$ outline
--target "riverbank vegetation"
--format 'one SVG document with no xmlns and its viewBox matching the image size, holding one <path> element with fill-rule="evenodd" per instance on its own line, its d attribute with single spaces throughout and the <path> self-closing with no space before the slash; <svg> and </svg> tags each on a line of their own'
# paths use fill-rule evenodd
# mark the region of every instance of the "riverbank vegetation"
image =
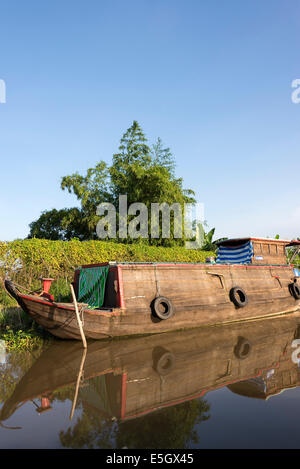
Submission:
<svg viewBox="0 0 300 469">
<path fill-rule="evenodd" d="M 123 244 L 115 242 L 95 241 L 80 242 L 77 238 L 70 241 L 55 241 L 40 239 L 28 239 L 9 242 L 0 242 L 0 278 L 1 282 L 0 295 L 0 304 L 5 307 L 14 306 L 15 302 L 8 296 L 3 287 L 5 276 L 9 277 L 15 282 L 31 290 L 39 289 L 41 285 L 40 277 L 50 277 L 55 279 L 50 290 L 56 300 L 64 301 L 70 292 L 69 284 L 73 279 L 74 269 L 83 264 L 98 263 L 110 261 L 125 262 L 190 262 L 194 263 L 205 262 L 205 258 L 214 254 L 210 251 L 191 250 L 178 246 L 170 248 L 140 244 Z"/>
<path fill-rule="evenodd" d="M 17 348 L 32 349 L 50 337 L 30 318 L 19 308 L 15 300 L 8 295 L 4 288 L 4 281 L 7 276 L 16 283 L 23 286 L 30 291 L 41 288 L 41 277 L 54 278 L 50 291 L 56 301 L 71 301 L 70 284 L 73 280 L 74 270 L 81 265 L 111 261 L 124 262 L 190 262 L 194 263 L 205 262 L 206 257 L 213 255 L 211 251 L 188 250 L 183 247 L 177 246 L 170 248 L 140 244 L 123 244 L 115 242 L 95 241 L 80 242 L 77 238 L 70 241 L 56 241 L 41 239 L 27 239 L 10 242 L 0 242 L 0 339 L 5 340 L 10 351 Z"/>
<path fill-rule="evenodd" d="M 31 318 L 18 307 L 0 307 L 0 340 L 5 342 L 5 347 L 7 352 L 18 351 L 31 351 L 42 348 L 50 341 L 53 340 L 51 336 Z"/>
</svg>

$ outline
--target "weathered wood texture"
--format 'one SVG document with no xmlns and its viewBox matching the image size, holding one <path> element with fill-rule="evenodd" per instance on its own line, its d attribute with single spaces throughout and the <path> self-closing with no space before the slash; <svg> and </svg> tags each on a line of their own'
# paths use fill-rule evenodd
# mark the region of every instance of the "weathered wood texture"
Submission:
<svg viewBox="0 0 300 469">
<path fill-rule="evenodd" d="M 277 264 L 282 265 L 286 264 L 285 246 L 289 243 L 285 243 L 276 241 L 270 241 L 272 240 L 266 241 L 259 240 L 257 241 L 252 241 L 253 246 L 254 254 L 252 262 L 259 264 Z M 262 259 L 257 259 L 257 257 L 262 257 Z"/>
<path fill-rule="evenodd" d="M 86 337 L 95 339 L 108 337 L 167 332 L 168 331 L 251 319 L 294 311 L 300 307 L 300 301 L 292 296 L 289 286 L 292 282 L 299 282 L 290 266 L 277 266 L 188 264 L 178 265 L 174 264 L 160 265 L 121 264 L 117 266 L 118 273 L 117 278 L 113 280 L 117 301 L 122 307 L 111 308 L 91 311 L 87 309 L 83 314 L 83 329 Z M 58 337 L 81 339 L 73 305 L 55 303 L 32 296 L 20 295 L 26 311 L 41 325 Z M 151 308 L 154 298 L 166 296 L 173 306 L 174 314 L 170 319 L 162 320 L 155 316 Z M 236 286 L 243 288 L 248 298 L 248 306 L 237 308 L 230 299 L 230 289 Z"/>
</svg>

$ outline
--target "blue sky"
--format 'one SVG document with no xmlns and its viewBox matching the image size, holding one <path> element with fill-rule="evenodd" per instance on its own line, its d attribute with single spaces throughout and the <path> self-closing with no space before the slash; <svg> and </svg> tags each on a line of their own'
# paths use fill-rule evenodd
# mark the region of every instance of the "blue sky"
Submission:
<svg viewBox="0 0 300 469">
<path fill-rule="evenodd" d="M 109 163 L 122 135 L 135 119 L 139 122 L 151 143 L 159 136 L 171 149 L 177 161 L 177 175 L 183 177 L 185 187 L 196 191 L 198 201 L 205 204 L 205 215 L 210 227 L 216 227 L 216 236 L 273 236 L 278 233 L 283 237 L 300 236 L 300 199 L 299 180 L 300 106 L 291 102 L 292 81 L 300 77 L 300 2 L 296 0 L 145 0 L 62 0 L 40 1 L 2 0 L 1 5 L 0 50 L 0 78 L 6 82 L 6 104 L 0 104 L 0 157 L 1 167 L 0 202 L 0 240 L 9 240 L 27 236 L 29 222 L 38 218 L 42 210 L 75 206 L 77 202 L 74 197 L 60 189 L 60 177 L 77 171 L 84 172 L 102 158 Z"/>
</svg>

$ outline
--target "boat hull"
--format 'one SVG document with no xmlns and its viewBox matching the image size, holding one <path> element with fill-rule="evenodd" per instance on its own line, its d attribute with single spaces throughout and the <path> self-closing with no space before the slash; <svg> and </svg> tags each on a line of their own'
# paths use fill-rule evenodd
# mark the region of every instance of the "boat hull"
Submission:
<svg viewBox="0 0 300 469">
<path fill-rule="evenodd" d="M 291 294 L 290 284 L 298 281 L 291 266 L 220 265 L 174 264 L 149 265 L 127 264 L 116 266 L 117 275 L 111 280 L 116 287 L 118 301 L 112 306 L 105 304 L 105 308 L 99 310 L 81 309 L 84 333 L 87 338 L 98 339 L 110 337 L 160 333 L 203 326 L 251 320 L 296 311 L 300 306 L 300 301 Z M 53 302 L 40 297 L 21 294 L 6 282 L 8 290 L 13 289 L 16 298 L 22 308 L 37 322 L 55 336 L 66 339 L 81 339 L 80 333 L 73 305 Z M 152 311 L 153 300 L 158 297 L 164 297 L 171 301 L 174 315 L 167 319 L 161 319 Z M 245 307 L 238 307 L 231 301 L 230 294 L 231 289 L 237 286 L 241 288 L 247 293 L 248 303 Z"/>
</svg>

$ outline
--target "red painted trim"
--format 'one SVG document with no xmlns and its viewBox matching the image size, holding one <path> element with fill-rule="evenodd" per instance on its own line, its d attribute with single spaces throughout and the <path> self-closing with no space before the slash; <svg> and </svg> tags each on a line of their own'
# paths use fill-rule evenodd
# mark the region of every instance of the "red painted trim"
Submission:
<svg viewBox="0 0 300 469">
<path fill-rule="evenodd" d="M 61 309 L 65 309 L 69 310 L 74 311 L 74 308 L 72 307 L 65 306 L 61 306 L 53 302 L 47 301 L 49 302 L 43 301 L 37 298 L 33 298 L 32 296 L 23 295 L 19 295 L 21 298 L 26 299 L 27 299 L 34 302 L 43 304 L 49 306 L 54 306 Z"/>
<path fill-rule="evenodd" d="M 110 266 L 109 271 L 112 272 L 116 272 L 117 270 L 117 265 L 113 265 L 115 266 Z"/>
<path fill-rule="evenodd" d="M 232 243 L 251 241 L 257 241 L 263 243 L 281 244 L 288 245 L 294 242 L 294 241 L 276 239 L 272 238 L 259 238 L 249 237 L 246 237 L 242 238 L 232 238 L 222 241 L 218 242 L 218 246 Z M 299 241 L 296 241 L 296 243 L 300 243 Z"/>
<path fill-rule="evenodd" d="M 122 380 L 121 399 L 121 419 L 124 419 L 125 417 L 126 405 L 127 387 L 127 373 L 123 373 L 122 376 Z"/>
<path fill-rule="evenodd" d="M 76 269 L 74 272 L 74 283 L 77 289 L 78 285 L 80 272 L 80 269 Z"/>
<path fill-rule="evenodd" d="M 190 263 L 186 264 L 179 264 L 173 263 L 171 264 L 119 264 L 118 267 L 125 268 L 134 267 L 132 266 L 145 267 L 150 267 L 154 266 L 159 267 L 189 267 L 193 266 L 197 267 L 201 267 L 205 266 L 209 268 L 220 267 L 218 268 L 231 267 L 235 267 L 240 268 L 238 267 L 257 268 L 267 268 L 267 269 L 271 267 L 274 268 L 285 268 L 292 269 L 291 265 L 274 265 L 268 264 L 264 265 L 242 264 L 209 264 L 205 263 L 201 264 L 194 264 Z"/>
<path fill-rule="evenodd" d="M 264 238 L 249 238 L 250 240 L 257 241 L 264 243 L 271 243 L 275 244 L 279 243 L 284 244 L 288 244 L 292 242 L 293 241 L 283 240 L 272 239 Z"/>
<path fill-rule="evenodd" d="M 49 306 L 53 306 L 59 309 L 74 311 L 74 307 L 62 306 L 58 304 L 53 302 L 48 301 L 50 302 L 41 301 L 40 299 L 36 299 L 32 297 L 24 295 L 19 295 L 20 297 L 31 301 L 34 302 L 40 303 Z M 100 315 L 114 316 L 118 316 L 122 313 L 112 311 L 114 312 L 99 310 L 91 310 L 87 309 L 83 311 L 91 314 Z"/>
<path fill-rule="evenodd" d="M 288 246 L 300 244 L 300 241 L 295 240 L 289 241 L 285 240 L 267 239 L 254 238 L 250 238 L 251 240 L 256 241 L 263 243 L 280 244 L 282 244 L 288 247 Z"/>
<path fill-rule="evenodd" d="M 198 263 L 186 263 L 182 264 L 173 262 L 175 263 L 139 263 L 123 264 L 109 265 L 110 270 L 113 270 L 117 268 L 143 267 L 150 267 L 154 266 L 159 267 L 174 267 L 172 266 L 181 267 L 189 267 L 193 266 L 198 268 L 205 266 L 209 268 L 216 267 L 222 268 L 227 267 L 233 267 L 240 268 L 238 267 L 257 268 L 267 268 L 271 267 L 282 268 L 292 268 L 292 265 L 261 264 L 263 265 L 257 264 L 220 264 Z M 103 266 L 110 263 L 99 263 L 101 264 L 96 264 L 82 265 L 83 268 Z"/>
</svg>

